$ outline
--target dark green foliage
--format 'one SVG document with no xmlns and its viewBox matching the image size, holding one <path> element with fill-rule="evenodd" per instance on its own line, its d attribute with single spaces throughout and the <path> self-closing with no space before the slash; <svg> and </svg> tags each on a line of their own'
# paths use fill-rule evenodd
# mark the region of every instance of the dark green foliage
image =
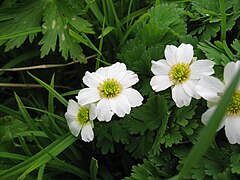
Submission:
<svg viewBox="0 0 240 180">
<path fill-rule="evenodd" d="M 0 117 L 0 121 L 1 123 L 0 127 L 1 131 L 0 132 L 0 149 L 4 151 L 10 151 L 13 147 L 14 138 L 17 137 L 17 133 L 20 132 L 25 131 L 27 130 L 26 125 L 26 124 L 21 121 L 10 116 L 2 116 L 4 117 Z"/>
<path fill-rule="evenodd" d="M 26 3 L 19 3 L 14 6 L 2 8 L 0 10 L 0 35 L 9 35 L 19 33 L 19 32 L 33 28 L 40 27 L 41 25 L 40 23 L 42 18 L 43 8 L 45 4 L 45 0 L 37 0 L 35 1 L 29 1 Z M 36 37 L 37 33 L 33 33 L 28 35 L 29 34 L 23 35 L 18 37 L 0 41 L 0 45 L 5 44 L 6 48 L 5 47 L 5 51 L 9 51 L 15 47 L 20 47 L 28 37 L 30 42 L 32 42 L 35 37 Z"/>
<path fill-rule="evenodd" d="M 121 61 L 125 63 L 135 71 L 145 75 L 151 75 L 150 66 L 151 68 L 151 60 L 157 60 L 164 57 L 163 56 L 164 49 L 167 44 L 176 44 L 176 40 L 177 40 L 186 34 L 186 24 L 184 20 L 184 13 L 183 9 L 179 8 L 172 4 L 170 5 L 165 4 L 163 5 L 154 7 L 150 9 L 148 13 L 148 17 L 139 23 L 135 30 L 133 34 L 134 34 L 135 38 L 127 42 L 125 46 L 122 48 L 121 53 L 117 56 Z"/>
<path fill-rule="evenodd" d="M 235 40 L 232 45 L 232 46 L 237 52 L 235 55 L 225 41 L 224 42 L 216 41 L 215 41 L 213 45 L 211 42 L 201 43 L 199 43 L 199 49 L 201 49 L 205 54 L 207 58 L 215 62 L 216 65 L 225 65 L 229 62 L 232 61 L 236 61 L 239 55 L 239 44 L 238 40 L 235 39 Z"/>
<path fill-rule="evenodd" d="M 146 156 L 151 148 L 154 139 L 155 133 L 160 132 L 159 136 L 162 137 L 162 136 L 164 132 L 168 115 L 167 116 L 168 111 L 167 102 L 165 98 L 161 96 L 154 96 L 150 98 L 149 98 L 147 103 L 144 105 L 136 109 L 135 108 L 131 114 L 132 115 L 127 115 L 122 121 L 123 124 L 130 134 L 134 134 L 130 138 L 130 142 L 127 146 L 127 150 L 130 151 L 135 158 L 140 158 Z M 139 137 L 135 136 L 138 135 Z"/>
<path fill-rule="evenodd" d="M 225 12 L 221 11 L 220 0 L 144 0 L 103 0 L 99 1 L 85 0 L 5 0 L 1 2 L 0 13 L 0 108 L 0 144 L 0 178 L 13 179 L 95 179 L 157 180 L 171 178 L 178 175 L 183 167 L 191 149 L 198 141 L 204 126 L 201 120 L 201 116 L 208 108 L 205 100 L 201 99 L 197 100 L 193 99 L 188 107 L 177 108 L 171 96 L 171 88 L 158 92 L 154 92 L 149 84 L 153 75 L 150 62 L 165 58 L 164 51 L 167 45 L 174 45 L 178 46 L 182 43 L 191 43 L 194 48 L 194 56 L 200 59 L 209 59 L 214 62 L 215 76 L 221 79 L 224 67 L 229 61 L 236 61 L 240 59 L 240 39 L 239 35 L 240 5 L 240 0 L 223 0 Z M 89 143 L 83 142 L 80 135 L 76 138 L 70 134 L 64 114 L 66 112 L 67 100 L 74 99 L 78 89 L 83 88 L 82 77 L 86 71 L 94 72 L 97 68 L 115 63 L 117 61 L 125 63 L 128 69 L 138 74 L 139 81 L 133 88 L 139 91 L 144 98 L 143 104 L 138 107 L 132 108 L 130 113 L 122 118 L 114 116 L 110 122 L 100 122 L 94 119 L 94 140 Z M 188 173 L 183 179 L 240 179 L 240 152 L 239 145 L 230 145 L 225 135 L 223 129 L 217 133 L 214 143 L 201 159 Z M 90 59 L 87 65 L 73 62 L 66 65 L 63 59 L 87 63 L 86 59 Z M 48 62 L 54 66 L 43 65 L 40 70 L 31 68 Z M 27 84 L 29 88 L 15 88 L 22 84 Z M 14 68 L 25 67 L 30 73 Z M 12 68 L 12 72 L 5 71 L 4 68 Z M 224 14 L 226 18 L 226 24 L 222 23 Z M 31 81 L 29 74 L 34 78 L 36 82 Z M 50 77 L 55 73 L 56 81 Z M 42 88 L 33 83 L 39 82 Z M 227 38 L 221 38 L 223 32 Z M 46 84 L 51 81 L 50 85 Z"/>
<path fill-rule="evenodd" d="M 82 53 L 82 49 L 78 42 L 69 34 L 70 29 L 71 30 L 77 33 L 89 33 L 93 34 L 92 25 L 86 20 L 79 16 L 85 13 L 82 9 L 82 5 L 77 1 L 57 1 L 37 0 L 35 1 L 27 1 L 23 3 L 15 3 L 15 6 L 11 7 L 7 7 L 0 9 L 0 35 L 3 35 L 2 41 L 0 37 L 0 44 L 5 44 L 5 51 L 9 51 L 15 47 L 18 47 L 22 45 L 29 36 L 29 41 L 31 44 L 36 37 L 38 32 L 42 32 L 43 36 L 41 40 L 39 41 L 39 45 L 42 45 L 41 50 L 41 58 L 49 54 L 51 50 L 55 51 L 57 46 L 62 55 L 66 60 L 70 57 L 71 59 L 80 61 L 81 62 L 86 62 L 86 59 L 84 59 Z M 82 37 L 84 42 L 85 37 Z M 11 36 L 17 36 L 12 38 Z M 85 41 L 89 41 L 87 38 Z M 37 31 L 35 32 L 30 32 L 32 31 Z"/>
<path fill-rule="evenodd" d="M 219 1 L 217 0 L 207 1 L 209 0 L 193 0 L 192 3 L 192 8 L 189 13 L 190 18 L 191 16 L 191 21 L 195 21 L 194 25 L 195 25 L 193 30 L 192 30 L 190 34 L 192 35 L 196 35 L 199 37 L 200 41 L 209 41 L 211 38 L 216 37 L 220 30 L 221 24 L 221 15 Z M 236 20 L 240 17 L 240 13 L 239 9 L 240 7 L 240 3 L 238 0 L 235 0 L 231 1 L 225 1 L 225 10 L 227 17 L 226 28 L 229 32 L 233 28 L 237 21 Z"/>
<path fill-rule="evenodd" d="M 231 145 L 227 144 L 219 144 L 221 145 L 211 147 L 197 165 L 193 168 L 189 174 L 187 179 L 220 179 L 236 179 L 240 173 L 238 170 L 239 168 L 236 166 L 239 162 L 239 148 L 237 148 Z M 180 147 L 174 148 L 173 151 L 176 156 L 180 158 L 180 164 L 177 168 L 181 168 L 181 166 L 184 162 L 184 158 L 186 158 L 188 154 L 188 151 L 186 147 L 182 146 Z"/>
<path fill-rule="evenodd" d="M 170 177 L 174 175 L 174 173 L 177 163 L 177 158 L 172 155 L 169 151 L 164 151 L 158 156 L 149 156 L 148 159 L 144 159 L 142 164 L 139 164 L 135 166 L 133 166 L 131 176 L 127 178 L 124 179 L 128 180 L 133 180 L 152 179 L 150 180 L 159 179 L 165 179 Z"/>
</svg>

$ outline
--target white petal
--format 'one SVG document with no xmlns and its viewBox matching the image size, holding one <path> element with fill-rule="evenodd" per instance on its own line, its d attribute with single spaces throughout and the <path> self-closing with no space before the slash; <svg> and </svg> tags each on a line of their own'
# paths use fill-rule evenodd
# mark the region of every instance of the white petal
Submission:
<svg viewBox="0 0 240 180">
<path fill-rule="evenodd" d="M 161 91 L 166 89 L 172 85 L 173 85 L 173 83 L 170 79 L 169 76 L 153 76 L 151 79 L 150 84 L 153 90 L 157 92 Z"/>
<path fill-rule="evenodd" d="M 85 105 L 91 103 L 96 102 L 101 99 L 100 94 L 99 96 L 99 92 L 97 88 L 83 88 L 85 89 L 81 89 L 78 94 L 79 95 L 75 97 L 77 98 L 79 104 L 81 105 Z"/>
<path fill-rule="evenodd" d="M 69 128 L 71 133 L 76 137 L 79 135 L 81 128 L 78 122 L 77 121 L 73 121 L 70 125 L 69 123 Z"/>
<path fill-rule="evenodd" d="M 186 81 L 187 82 L 182 83 L 183 88 L 188 95 L 197 99 L 200 99 L 201 95 L 200 97 L 199 95 L 196 91 L 195 88 L 198 82 L 198 80 L 192 80 L 190 79 Z"/>
<path fill-rule="evenodd" d="M 191 60 L 192 62 L 193 56 L 193 46 L 190 44 L 183 44 L 183 43 L 178 47 L 177 52 L 177 62 L 181 62 L 185 63 L 190 64 Z"/>
<path fill-rule="evenodd" d="M 125 75 L 121 81 L 120 84 L 121 84 L 123 88 L 127 88 L 130 87 L 135 84 L 139 81 L 138 76 L 137 74 L 136 74 L 132 71 L 127 70 Z"/>
<path fill-rule="evenodd" d="M 155 76 L 156 75 L 166 76 L 168 75 L 171 68 L 170 67 L 166 60 L 160 60 L 156 61 L 151 61 L 152 64 L 151 69 L 151 70 Z"/>
<path fill-rule="evenodd" d="M 234 77 L 240 69 L 240 61 L 236 61 L 238 62 L 230 62 L 225 66 L 224 71 L 224 81 L 227 86 L 230 84 Z"/>
<path fill-rule="evenodd" d="M 191 73 L 190 78 L 193 79 L 199 79 L 204 76 L 209 76 L 213 74 L 214 72 L 213 65 L 214 67 L 214 62 L 213 62 L 209 60 L 199 60 L 191 64 L 190 69 L 191 69 Z"/>
<path fill-rule="evenodd" d="M 189 105 L 191 101 L 191 96 L 188 95 L 185 91 L 182 86 L 182 84 L 179 84 L 175 85 L 172 89 L 172 98 L 175 102 L 177 106 L 178 107 L 189 106 Z"/>
<path fill-rule="evenodd" d="M 96 105 L 92 103 L 91 102 L 89 109 L 89 114 L 90 120 L 94 120 L 97 116 L 96 109 Z"/>
<path fill-rule="evenodd" d="M 65 113 L 65 117 L 67 121 L 68 127 L 73 121 L 77 121 L 77 114 L 73 115 L 72 115 L 67 112 Z"/>
<path fill-rule="evenodd" d="M 122 80 L 126 73 L 126 65 L 124 63 L 120 63 L 118 62 L 110 66 L 109 67 L 108 74 L 108 78 L 114 78 L 118 80 L 120 82 Z"/>
<path fill-rule="evenodd" d="M 76 116 L 78 114 L 79 110 L 80 107 L 78 103 L 71 99 L 68 101 L 67 111 L 68 113 L 74 116 Z"/>
<path fill-rule="evenodd" d="M 214 101 L 214 102 L 218 101 L 220 97 L 223 92 L 225 87 L 223 83 L 218 79 L 214 77 L 210 76 L 206 76 L 201 79 L 200 80 L 198 84 L 195 88 L 196 92 L 202 97 L 206 100 L 210 101 Z"/>
<path fill-rule="evenodd" d="M 115 98 L 113 98 L 109 99 L 111 110 L 115 113 L 120 117 L 124 117 L 126 115 L 124 114 L 129 114 L 131 110 L 130 104 L 126 97 L 121 94 L 120 94 Z"/>
<path fill-rule="evenodd" d="M 90 123 L 88 123 L 84 125 L 81 131 L 81 136 L 83 141 L 88 142 L 92 141 L 94 138 L 94 132 L 93 131 Z"/>
<path fill-rule="evenodd" d="M 216 105 L 210 108 L 204 113 L 202 115 L 201 120 L 203 123 L 203 124 L 207 125 L 207 124 L 215 110 L 216 110 L 217 106 Z M 218 132 L 224 125 L 224 121 L 222 121 L 219 126 L 217 130 Z"/>
<path fill-rule="evenodd" d="M 143 98 L 141 94 L 136 90 L 132 88 L 127 88 L 129 89 L 125 89 L 122 91 L 122 95 L 126 97 L 129 102 L 131 107 L 136 107 L 142 105 Z"/>
<path fill-rule="evenodd" d="M 176 46 L 172 45 L 167 45 L 164 52 L 167 63 L 171 66 L 177 63 L 177 52 L 178 50 Z"/>
<path fill-rule="evenodd" d="M 97 87 L 99 86 L 99 82 L 100 84 L 104 78 L 100 75 L 97 73 L 91 73 L 87 71 L 85 74 L 85 77 L 84 75 L 83 80 L 84 84 L 91 88 Z"/>
<path fill-rule="evenodd" d="M 108 121 L 106 122 L 110 121 L 114 113 L 112 112 L 110 107 L 110 103 L 108 99 L 101 99 L 97 104 L 96 111 L 98 120 L 101 121 Z"/>
<path fill-rule="evenodd" d="M 226 116 L 225 125 L 225 132 L 229 142 L 232 144 L 236 144 L 234 143 L 240 144 L 240 117 L 238 116 Z"/>
<path fill-rule="evenodd" d="M 97 69 L 96 74 L 97 74 L 102 77 L 104 78 L 102 79 L 107 79 L 108 78 L 108 74 L 109 66 L 105 67 L 99 67 L 101 68 Z"/>
</svg>

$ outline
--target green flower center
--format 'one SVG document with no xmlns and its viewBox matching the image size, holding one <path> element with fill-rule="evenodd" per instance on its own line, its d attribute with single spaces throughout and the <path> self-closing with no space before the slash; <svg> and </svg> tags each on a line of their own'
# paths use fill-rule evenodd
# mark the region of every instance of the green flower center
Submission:
<svg viewBox="0 0 240 180">
<path fill-rule="evenodd" d="M 121 92 L 122 88 L 120 84 L 117 80 L 113 78 L 111 78 L 104 80 L 103 83 L 100 83 L 98 89 L 101 97 L 106 98 L 111 98 L 115 97 Z"/>
<path fill-rule="evenodd" d="M 190 66 L 188 64 L 184 63 L 179 63 L 173 66 L 172 67 L 169 74 L 170 78 L 174 83 L 174 84 L 181 83 L 185 81 L 189 78 L 190 74 Z"/>
<path fill-rule="evenodd" d="M 231 101 L 227 109 L 227 114 L 230 115 L 240 115 L 240 90 L 238 90 L 233 96 Z"/>
<path fill-rule="evenodd" d="M 89 122 L 90 121 L 89 114 L 89 109 L 85 107 L 81 107 L 79 110 L 78 114 L 77 115 L 77 119 L 79 123 L 83 125 Z"/>
</svg>

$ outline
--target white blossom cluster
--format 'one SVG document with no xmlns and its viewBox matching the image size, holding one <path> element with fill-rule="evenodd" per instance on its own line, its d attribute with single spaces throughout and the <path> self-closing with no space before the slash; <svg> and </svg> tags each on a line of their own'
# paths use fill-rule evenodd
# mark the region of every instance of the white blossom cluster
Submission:
<svg viewBox="0 0 240 180">
<path fill-rule="evenodd" d="M 132 108 L 142 105 L 143 97 L 138 91 L 132 88 L 139 80 L 137 74 L 127 69 L 125 64 L 117 62 L 111 66 L 99 68 L 96 72 L 86 72 L 83 81 L 87 88 L 81 89 L 76 97 L 77 102 L 69 99 L 67 111 L 65 114 L 69 128 L 72 134 L 77 137 L 81 131 L 82 141 L 89 142 L 94 139 L 93 126 L 94 128 L 93 120 L 96 119 L 103 121 L 109 122 L 114 114 L 120 117 L 123 117 L 130 112 Z M 202 116 L 202 121 L 205 125 L 210 118 L 223 94 L 235 75 L 240 69 L 240 61 L 228 63 L 224 69 L 224 78 L 223 82 L 212 76 L 214 73 L 214 63 L 210 60 L 198 60 L 194 57 L 193 46 L 189 44 L 182 44 L 178 47 L 171 45 L 167 45 L 164 53 L 166 59 L 162 59 L 157 61 L 152 61 L 152 65 L 151 70 L 154 75 L 151 79 L 150 84 L 153 90 L 157 92 L 171 88 L 172 92 L 172 98 L 177 107 L 189 106 L 192 98 L 198 99 L 203 98 L 208 101 L 209 108 Z M 226 135 L 230 143 L 240 143 L 240 82 L 225 115 L 219 129 L 225 126 Z"/>
</svg>

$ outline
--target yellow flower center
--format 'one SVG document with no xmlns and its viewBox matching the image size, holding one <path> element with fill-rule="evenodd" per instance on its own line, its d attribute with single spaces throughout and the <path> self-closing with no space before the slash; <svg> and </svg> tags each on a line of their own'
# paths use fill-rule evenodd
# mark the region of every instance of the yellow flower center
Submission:
<svg viewBox="0 0 240 180">
<path fill-rule="evenodd" d="M 238 90 L 233 96 L 231 101 L 227 109 L 227 114 L 230 115 L 240 115 L 240 90 Z"/>
<path fill-rule="evenodd" d="M 174 65 L 173 65 L 171 69 L 169 74 L 170 78 L 174 83 L 175 84 L 181 83 L 185 81 L 189 78 L 191 70 L 190 72 L 190 66 L 188 64 L 184 63 L 179 63 Z"/>
<path fill-rule="evenodd" d="M 89 122 L 90 121 L 89 114 L 89 109 L 85 107 L 81 107 L 79 110 L 78 114 L 77 115 L 77 119 L 80 124 L 83 125 Z"/>
<path fill-rule="evenodd" d="M 106 98 L 111 98 L 115 97 L 121 92 L 122 88 L 120 84 L 117 80 L 113 78 L 111 78 L 104 80 L 103 83 L 100 83 L 98 89 L 101 97 Z"/>
</svg>

